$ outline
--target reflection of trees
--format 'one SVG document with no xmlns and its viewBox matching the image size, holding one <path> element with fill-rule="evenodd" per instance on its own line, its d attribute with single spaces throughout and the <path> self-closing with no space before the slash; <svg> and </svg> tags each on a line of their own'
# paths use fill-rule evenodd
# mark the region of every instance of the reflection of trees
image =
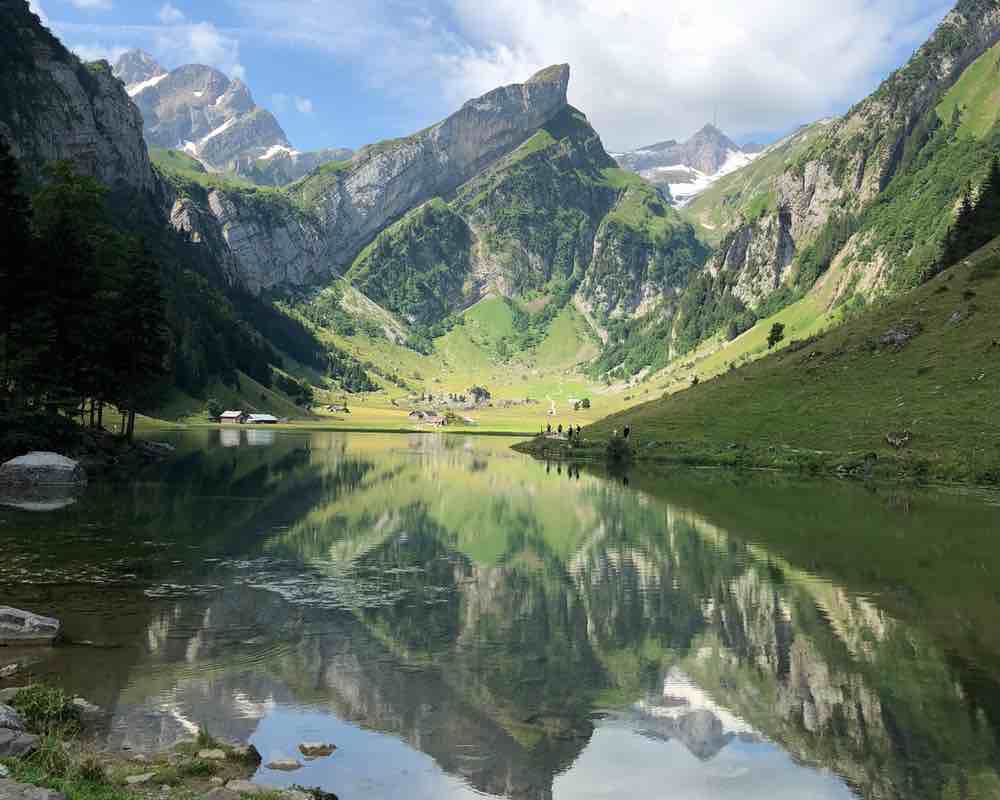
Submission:
<svg viewBox="0 0 1000 800">
<path fill-rule="evenodd" d="M 797 497 L 762 486 L 747 516 L 745 485 L 711 492 L 672 482 L 659 501 L 594 479 L 549 481 L 517 460 L 480 467 L 482 455 L 459 440 L 418 437 L 395 450 L 370 454 L 323 448 L 324 440 L 269 452 L 196 454 L 179 463 L 167 487 L 134 489 L 135 510 L 144 497 L 156 511 L 143 523 L 185 541 L 196 521 L 218 552 L 269 556 L 253 566 L 256 589 L 237 586 L 217 595 L 155 606 L 129 697 L 139 715 L 147 693 L 167 712 L 152 739 L 160 743 L 201 720 L 225 735 L 244 736 L 273 703 L 293 700 L 329 704 L 340 716 L 406 740 L 482 791 L 543 798 L 550 796 L 553 775 L 568 767 L 588 743 L 594 706 L 618 708 L 646 736 L 682 742 L 697 758 L 710 759 L 741 737 L 768 736 L 801 762 L 833 769 L 866 798 L 979 798 L 997 789 L 996 680 L 949 654 L 933 629 L 860 597 L 849 573 L 835 583 L 795 569 L 806 557 L 796 543 L 784 547 L 777 534 Z M 347 581 L 379 590 L 359 593 L 355 608 L 333 596 Z M 278 592 L 279 565 L 309 589 L 296 595 Z M 205 482 L 224 486 L 233 503 L 200 500 Z M 926 590 L 909 574 L 895 582 L 896 597 Z M 854 514 L 869 514 L 867 494 L 847 495 Z M 835 519 L 853 519 L 834 503 L 826 514 Z"/>
</svg>

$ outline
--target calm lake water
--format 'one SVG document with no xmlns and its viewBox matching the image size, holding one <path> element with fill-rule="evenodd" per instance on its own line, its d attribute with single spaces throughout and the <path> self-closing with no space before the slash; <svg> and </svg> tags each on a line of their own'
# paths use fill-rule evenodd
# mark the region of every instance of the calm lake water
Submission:
<svg viewBox="0 0 1000 800">
<path fill-rule="evenodd" d="M 0 506 L 0 601 L 62 618 L 68 643 L 47 651 L 0 650 L 0 666 L 16 660 L 35 677 L 61 684 L 111 712 L 102 733 L 109 747 L 164 748 L 205 726 L 215 736 L 253 741 L 267 760 L 295 755 L 301 741 L 330 741 L 338 752 L 289 774 L 261 768 L 256 780 L 267 784 L 321 786 L 347 800 L 358 798 L 795 798 L 1000 798 L 1000 500 L 987 494 L 881 488 L 704 470 L 612 477 L 534 461 L 509 450 L 510 441 L 484 437 L 299 434 L 234 429 L 176 434 L 177 458 L 122 485 L 93 485 L 72 505 L 45 514 Z"/>
</svg>

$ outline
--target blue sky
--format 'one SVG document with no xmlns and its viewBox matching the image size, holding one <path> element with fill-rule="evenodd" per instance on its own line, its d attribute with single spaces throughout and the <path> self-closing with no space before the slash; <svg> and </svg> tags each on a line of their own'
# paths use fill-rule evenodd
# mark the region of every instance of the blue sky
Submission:
<svg viewBox="0 0 1000 800">
<path fill-rule="evenodd" d="M 113 58 L 125 49 L 141 46 L 169 69 L 184 63 L 207 63 L 248 82 L 257 102 L 275 112 L 296 148 L 359 145 L 416 131 L 452 112 L 465 100 L 499 85 L 523 80 L 548 64 L 567 62 L 573 66 L 569 100 L 588 115 L 610 150 L 621 150 L 668 138 L 685 138 L 718 112 L 720 126 L 737 139 L 771 138 L 800 124 L 841 112 L 872 90 L 889 71 L 903 63 L 953 5 L 935 0 L 659 0 L 179 0 L 30 0 L 56 34 L 85 58 Z"/>
</svg>

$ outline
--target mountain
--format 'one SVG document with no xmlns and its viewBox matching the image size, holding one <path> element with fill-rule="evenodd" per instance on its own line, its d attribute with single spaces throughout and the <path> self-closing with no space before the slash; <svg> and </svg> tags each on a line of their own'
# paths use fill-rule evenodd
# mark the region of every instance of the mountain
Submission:
<svg viewBox="0 0 1000 800">
<path fill-rule="evenodd" d="M 566 104 L 569 67 L 555 65 L 523 84 L 502 87 L 465 104 L 458 112 L 418 134 L 365 147 L 350 161 L 327 164 L 261 204 L 257 195 L 235 187 L 211 186 L 198 201 L 188 200 L 175 217 L 191 232 L 221 226 L 236 273 L 247 288 L 254 292 L 329 282 L 342 273 L 368 297 L 411 322 L 434 322 L 489 293 L 511 296 L 544 289 L 554 281 L 570 282 L 569 294 L 579 287 L 582 301 L 608 317 L 658 302 L 666 285 L 673 295 L 706 254 L 690 228 L 644 181 L 617 168 L 584 116 Z"/>
<path fill-rule="evenodd" d="M 639 174 L 657 186 L 669 188 L 670 196 L 683 206 L 720 178 L 750 163 L 761 148 L 755 145 L 748 149 L 741 148 L 713 124 L 707 124 L 682 144 L 673 139 L 614 156 L 621 167 Z"/>
<path fill-rule="evenodd" d="M 134 49 L 122 55 L 114 67 L 114 74 L 126 84 L 127 92 L 143 114 L 145 138 L 149 145 L 158 148 L 184 150 L 213 171 L 231 171 L 263 185 L 279 185 L 292 182 L 324 163 L 349 158 L 354 154 L 348 149 L 333 149 L 304 153 L 294 150 L 275 116 L 255 103 L 248 87 L 238 79 L 232 80 L 216 69 L 200 65 L 185 65 L 167 73 L 148 53 Z"/>
<path fill-rule="evenodd" d="M 727 178 L 691 205 L 697 219 L 714 230 L 722 246 L 707 268 L 717 297 L 731 291 L 740 303 L 759 312 L 776 295 L 780 305 L 805 295 L 821 279 L 838 283 L 830 303 L 844 303 L 857 296 L 861 302 L 914 287 L 935 273 L 942 239 L 953 218 L 952 212 L 968 182 L 979 182 L 996 147 L 1000 102 L 991 89 L 997 79 L 991 70 L 1000 54 L 994 47 L 1000 39 L 1000 3 L 995 0 L 961 0 L 912 58 L 844 116 L 810 128 L 784 144 L 782 157 L 769 159 L 767 172 L 748 182 L 757 164 Z"/>
</svg>

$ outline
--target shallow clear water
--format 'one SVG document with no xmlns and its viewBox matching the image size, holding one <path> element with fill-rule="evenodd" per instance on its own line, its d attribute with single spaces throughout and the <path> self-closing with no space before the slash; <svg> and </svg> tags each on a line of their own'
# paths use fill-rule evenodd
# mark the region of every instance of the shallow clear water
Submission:
<svg viewBox="0 0 1000 800">
<path fill-rule="evenodd" d="M 879 488 L 702 470 L 611 476 L 533 461 L 509 450 L 509 440 L 479 437 L 300 434 L 234 429 L 173 435 L 178 457 L 121 485 L 94 484 L 70 506 L 43 514 L 0 505 L 0 602 L 62 618 L 68 642 L 53 650 L 0 650 L 0 666 L 17 660 L 26 674 L 62 684 L 111 712 L 102 734 L 110 747 L 163 748 L 205 726 L 218 737 L 252 740 L 268 760 L 295 755 L 301 741 L 330 741 L 340 749 L 289 774 L 260 768 L 259 782 L 321 786 L 343 798 L 819 798 L 990 798 L 1000 796 L 1000 582 L 1000 501 L 988 494 Z"/>
</svg>

